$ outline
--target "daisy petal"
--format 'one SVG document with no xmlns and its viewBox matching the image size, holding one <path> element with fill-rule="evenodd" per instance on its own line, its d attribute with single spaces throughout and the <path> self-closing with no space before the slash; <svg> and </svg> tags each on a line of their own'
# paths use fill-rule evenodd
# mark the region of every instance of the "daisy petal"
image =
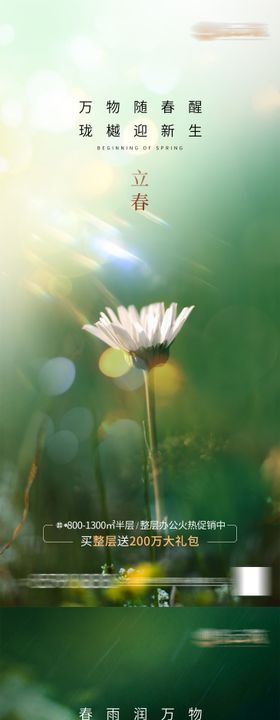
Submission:
<svg viewBox="0 0 280 720">
<path fill-rule="evenodd" d="M 170 345 L 173 341 L 183 326 L 188 317 L 194 308 L 194 306 L 189 306 L 191 307 L 185 307 L 178 316 L 167 338 L 168 345 Z"/>
<path fill-rule="evenodd" d="M 177 307 L 177 303 L 172 303 L 168 309 L 166 311 L 161 325 L 160 342 L 163 343 L 167 340 L 176 316 Z"/>
<path fill-rule="evenodd" d="M 129 333 L 127 329 L 120 325 L 117 325 L 112 323 L 110 327 L 111 331 L 115 334 L 121 348 L 128 351 L 136 350 L 138 346 L 137 341 L 136 343 Z"/>
<path fill-rule="evenodd" d="M 130 316 L 133 323 L 140 323 L 140 317 L 138 312 L 134 305 L 130 305 L 128 308 L 128 311 Z"/>
<path fill-rule="evenodd" d="M 107 314 L 110 318 L 110 320 L 114 323 L 118 323 L 119 321 L 117 316 L 113 310 L 111 308 L 107 307 L 105 308 L 107 313 Z"/>
<path fill-rule="evenodd" d="M 130 331 L 131 329 L 132 321 L 129 314 L 128 310 L 123 306 L 118 306 L 117 310 L 119 318 L 119 321 L 124 328 Z"/>
<path fill-rule="evenodd" d="M 119 348 L 119 346 L 108 334 L 105 328 L 103 329 L 99 328 L 94 325 L 93 325 L 88 324 L 83 326 L 83 330 L 84 330 L 92 334 L 96 337 L 104 342 L 111 347 L 115 348 Z"/>
</svg>

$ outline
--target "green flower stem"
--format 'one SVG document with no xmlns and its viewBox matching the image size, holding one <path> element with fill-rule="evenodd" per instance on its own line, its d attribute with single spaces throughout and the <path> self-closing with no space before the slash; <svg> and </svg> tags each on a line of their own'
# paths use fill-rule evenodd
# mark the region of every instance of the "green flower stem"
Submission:
<svg viewBox="0 0 280 720">
<path fill-rule="evenodd" d="M 107 497 L 106 489 L 102 471 L 99 452 L 99 447 L 96 443 L 94 456 L 95 460 L 95 472 L 96 480 L 99 492 L 102 516 L 107 525 L 109 522 L 109 517 Z M 113 569 L 113 564 L 111 551 L 110 547 L 106 546 L 105 549 L 105 553 L 107 569 L 108 573 L 112 575 Z"/>
<path fill-rule="evenodd" d="M 146 434 L 146 430 L 145 423 L 143 420 L 143 470 L 144 492 L 144 497 L 146 512 L 146 518 L 150 524 L 152 519 L 151 514 L 150 503 L 149 480 L 149 473 L 148 469 L 149 461 L 149 449 Z M 150 559 L 152 563 L 155 562 L 155 551 L 150 542 L 149 549 Z M 149 534 L 151 535 L 151 531 Z"/>
<path fill-rule="evenodd" d="M 157 522 L 161 520 L 160 498 L 159 485 L 159 466 L 158 459 L 157 440 L 156 427 L 155 412 L 154 389 L 152 376 L 150 372 L 144 369 L 145 393 L 147 417 L 149 448 L 149 455 L 152 478 L 155 504 L 155 513 Z"/>
</svg>

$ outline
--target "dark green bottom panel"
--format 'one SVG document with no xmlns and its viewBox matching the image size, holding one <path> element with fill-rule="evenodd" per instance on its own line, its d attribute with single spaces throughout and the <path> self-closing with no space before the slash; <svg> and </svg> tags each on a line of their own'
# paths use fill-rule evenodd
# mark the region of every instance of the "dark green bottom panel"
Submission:
<svg viewBox="0 0 280 720">
<path fill-rule="evenodd" d="M 80 609 L 74 608 L 52 609 L 4 609 L 0 612 L 1 634 L 0 720 L 74 720 L 78 718 L 100 720 L 163 720 L 181 720 L 192 718 L 196 720 L 248 720 L 279 717 L 279 610 L 272 608 L 238 608 L 110 609 Z"/>
</svg>

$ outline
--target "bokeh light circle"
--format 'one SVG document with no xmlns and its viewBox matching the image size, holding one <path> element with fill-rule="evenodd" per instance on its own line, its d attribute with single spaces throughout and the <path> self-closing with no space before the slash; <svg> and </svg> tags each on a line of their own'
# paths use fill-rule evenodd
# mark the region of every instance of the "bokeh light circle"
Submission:
<svg viewBox="0 0 280 720">
<path fill-rule="evenodd" d="M 140 425 L 135 421 L 131 419 L 127 418 L 121 418 L 107 426 L 106 430 L 108 435 L 120 441 L 124 441 L 127 443 L 138 442 L 141 437 L 142 431 Z"/>
<path fill-rule="evenodd" d="M 74 363 L 70 359 L 63 357 L 58 357 L 48 360 L 42 367 L 39 374 L 39 380 L 41 389 L 46 395 L 55 396 L 65 393 L 70 388 L 74 381 L 76 372 Z"/>
<path fill-rule="evenodd" d="M 79 445 L 77 437 L 71 431 L 65 430 L 60 430 L 52 435 L 46 442 L 46 446 L 47 452 L 52 461 L 58 464 L 65 464 L 72 461 L 75 457 L 78 451 L 78 445 Z"/>
<path fill-rule="evenodd" d="M 136 390 L 141 387 L 144 383 L 144 377 L 143 373 L 134 367 L 131 367 L 125 375 L 115 378 L 114 383 L 121 389 L 127 391 L 132 391 Z"/>
<path fill-rule="evenodd" d="M 99 69 L 103 62 L 105 56 L 104 49 L 99 45 L 93 43 L 90 36 L 82 35 L 77 35 L 71 39 L 69 46 L 69 53 L 77 67 L 81 68 L 83 70 L 90 71 Z"/>
<path fill-rule="evenodd" d="M 99 368 L 102 373 L 107 377 L 116 378 L 120 377 L 124 375 L 128 372 L 130 368 L 128 360 L 124 352 L 123 351 L 111 348 L 107 348 L 102 354 L 99 359 Z"/>
<path fill-rule="evenodd" d="M 179 365 L 170 359 L 166 364 L 157 366 L 151 370 L 151 375 L 153 379 L 156 393 L 161 396 L 171 396 L 176 394 L 182 390 L 184 382 L 184 377 L 183 372 Z"/>
<path fill-rule="evenodd" d="M 74 127 L 76 121 L 77 105 L 77 99 L 74 94 L 67 86 L 62 76 L 55 72 L 50 70 L 40 70 L 32 75 L 28 83 L 27 90 L 27 94 L 29 102 L 30 118 L 31 123 L 34 128 L 44 130 L 51 132 L 62 132 L 70 129 Z"/>
<path fill-rule="evenodd" d="M 74 180 L 74 184 L 76 184 L 79 193 L 83 193 L 88 196 L 100 196 L 105 194 L 112 186 L 115 176 L 115 172 L 111 165 L 101 160 L 95 160 L 88 163 L 83 163 L 80 170 Z"/>
<path fill-rule="evenodd" d="M 74 433 L 78 440 L 82 441 L 88 438 L 92 432 L 93 426 L 93 419 L 92 414 L 88 408 L 82 407 L 74 407 L 67 412 L 63 417 L 60 423 L 61 430 L 66 430 Z"/>
<path fill-rule="evenodd" d="M 180 78 L 180 74 L 182 63 L 177 62 L 172 65 L 169 61 L 167 65 L 165 57 L 158 60 L 153 59 L 146 61 L 140 65 L 138 70 L 140 79 L 146 89 L 153 92 L 161 95 L 164 93 L 169 93 L 174 90 L 178 83 Z"/>
<path fill-rule="evenodd" d="M 12 43 L 14 41 L 15 37 L 15 30 L 13 26 L 9 24 L 4 24 L 0 25 L 0 47 L 5 47 Z"/>
</svg>

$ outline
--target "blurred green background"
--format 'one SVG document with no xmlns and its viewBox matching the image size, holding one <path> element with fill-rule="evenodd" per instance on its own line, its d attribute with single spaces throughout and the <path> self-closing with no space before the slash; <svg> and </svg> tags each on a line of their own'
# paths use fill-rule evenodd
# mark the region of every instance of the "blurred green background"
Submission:
<svg viewBox="0 0 280 720">
<path fill-rule="evenodd" d="M 92 707 L 94 720 L 106 718 L 106 707 L 120 707 L 120 720 L 129 720 L 134 717 L 134 707 L 148 707 L 148 719 L 163 717 L 162 707 L 175 707 L 174 720 L 188 718 L 188 707 L 202 708 L 202 720 L 248 718 L 277 717 L 279 712 L 278 680 L 279 676 L 279 617 L 277 609 L 241 608 L 194 608 L 178 610 L 168 614 L 168 624 L 164 612 L 148 609 L 139 609 L 132 613 L 120 608 L 109 611 L 104 608 L 93 612 L 72 610 L 6 609 L 0 613 L 1 633 L 0 720 L 20 720 L 28 717 L 32 720 L 49 720 L 50 716 L 62 720 L 73 720 L 78 717 L 80 707 Z M 225 629 L 229 634 L 241 630 L 258 629 L 269 639 L 268 645 L 219 645 L 215 647 L 198 647 L 194 643 L 196 633 L 206 628 L 210 631 Z"/>
<path fill-rule="evenodd" d="M 174 344 L 169 365 L 157 376 L 157 417 L 161 462 L 161 488 L 164 510 L 169 519 L 218 519 L 239 525 L 239 545 L 201 546 L 200 551 L 171 551 L 159 557 L 167 574 L 227 577 L 232 564 L 280 565 L 276 544 L 280 495 L 279 312 L 279 224 L 279 10 L 275 2 L 238 4 L 225 9 L 223 2 L 203 2 L 192 8 L 180 1 L 147 4 L 132 12 L 131 3 L 98 2 L 46 3 L 12 1 L 1 5 L 0 21 L 1 85 L 0 177 L 1 189 L 1 454 L 0 529 L 1 545 L 6 542 L 20 518 L 26 482 L 42 421 L 47 418 L 47 433 L 37 478 L 32 489 L 29 518 L 15 545 L 1 557 L 1 603 L 59 604 L 73 601 L 72 594 L 20 592 L 14 580 L 31 572 L 99 572 L 106 558 L 103 551 L 64 545 L 42 545 L 42 525 L 59 521 L 100 519 L 102 514 L 96 474 L 98 453 L 111 519 L 144 519 L 142 422 L 145 411 L 141 372 L 122 370 L 116 378 L 116 358 L 100 342 L 82 332 L 84 322 L 95 322 L 104 306 L 178 301 L 179 307 L 194 304 L 196 308 Z M 108 118 L 104 108 L 108 98 L 121 101 L 120 121 L 125 141 L 135 99 L 147 99 L 149 132 L 153 144 L 160 144 L 161 100 L 174 100 L 175 139 L 163 145 L 183 145 L 183 151 L 133 153 L 95 150 L 104 141 Z M 266 23 L 269 33 L 266 39 L 200 42 L 191 37 L 194 23 L 204 20 Z M 130 208 L 132 174 L 139 168 L 148 173 L 149 211 L 137 214 Z M 78 137 L 80 99 L 93 99 L 94 138 Z M 202 100 L 202 138 L 189 139 L 187 106 L 190 99 Z M 149 560 L 146 551 L 118 549 L 113 557 L 116 570 Z M 181 602 L 217 602 L 216 595 L 188 596 Z M 107 601 L 99 597 L 78 601 L 92 604 Z M 271 602 L 279 601 L 279 587 L 274 588 Z"/>
</svg>

